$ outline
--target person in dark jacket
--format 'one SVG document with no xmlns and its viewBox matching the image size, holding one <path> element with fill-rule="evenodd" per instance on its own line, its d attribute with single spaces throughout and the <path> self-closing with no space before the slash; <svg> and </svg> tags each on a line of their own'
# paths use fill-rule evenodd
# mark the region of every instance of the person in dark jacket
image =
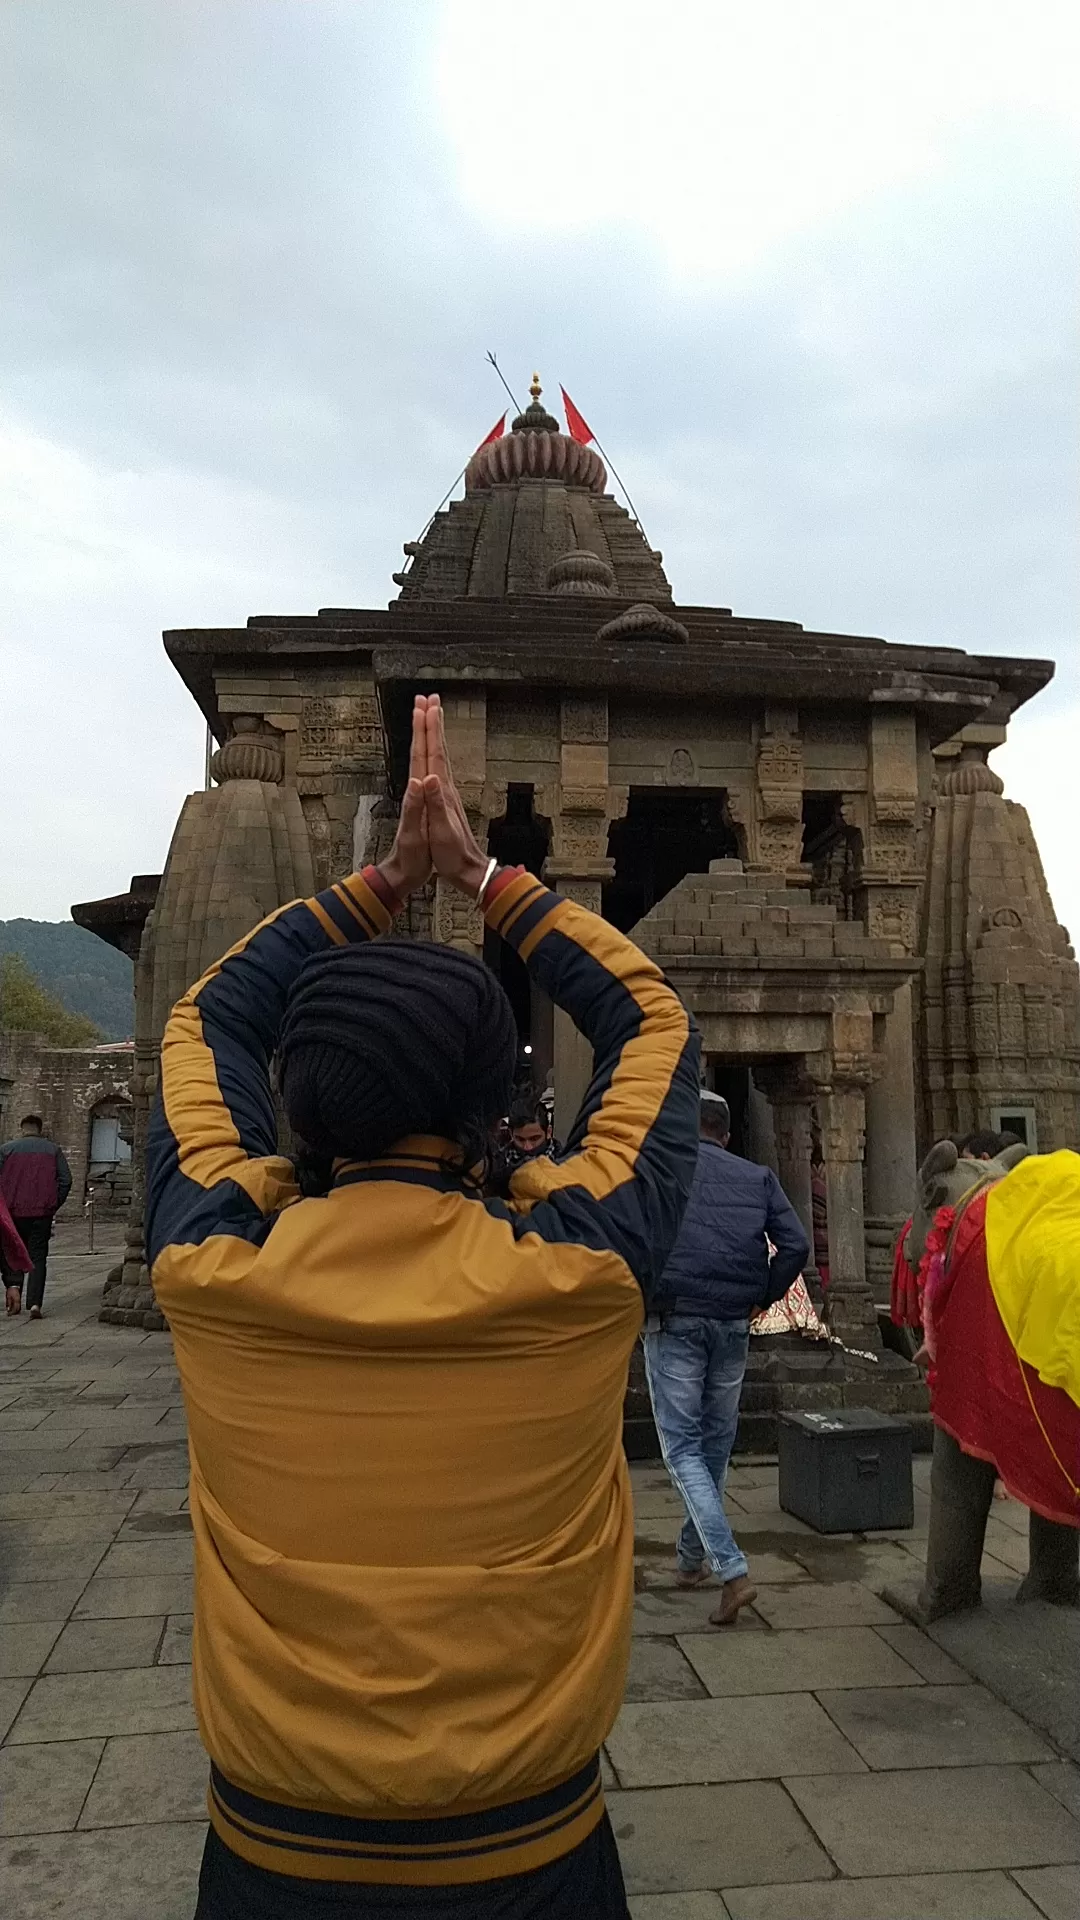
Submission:
<svg viewBox="0 0 1080 1920">
<path fill-rule="evenodd" d="M 22 1119 L 19 1137 L 0 1146 L 0 1188 L 18 1234 L 33 1262 L 25 1295 L 31 1319 L 40 1319 L 47 1272 L 47 1257 L 54 1216 L 67 1198 L 73 1181 L 63 1151 L 44 1135 L 41 1115 L 29 1114 Z M 4 1273 L 9 1299 L 9 1311 L 17 1311 L 10 1302 L 12 1287 L 21 1286 L 21 1275 Z"/>
<path fill-rule="evenodd" d="M 802 1269 L 811 1250 L 804 1229 L 772 1171 L 727 1152 L 731 1118 L 726 1100 L 703 1090 L 700 1111 L 701 1145 L 690 1198 L 678 1239 L 666 1265 L 645 1336 L 646 1372 L 664 1461 L 688 1515 L 677 1542 L 677 1586 L 703 1585 L 714 1572 L 723 1584 L 719 1608 L 709 1616 L 712 1625 L 728 1625 L 756 1595 L 745 1558 L 735 1541 L 723 1507 L 722 1492 L 734 1440 L 752 1315 L 781 1298 Z"/>
</svg>

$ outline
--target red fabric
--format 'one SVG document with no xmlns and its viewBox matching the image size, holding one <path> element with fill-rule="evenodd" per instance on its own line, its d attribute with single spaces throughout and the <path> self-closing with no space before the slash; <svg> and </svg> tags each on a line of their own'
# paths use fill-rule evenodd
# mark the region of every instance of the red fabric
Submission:
<svg viewBox="0 0 1080 1920">
<path fill-rule="evenodd" d="M 595 437 L 584 418 L 567 394 L 565 388 L 560 386 L 570 437 L 580 444 L 589 444 Z"/>
<path fill-rule="evenodd" d="M 926 1303 L 933 1328 L 936 1361 L 929 1373 L 932 1417 L 968 1453 L 994 1463 L 1011 1496 L 1053 1521 L 1080 1527 L 1080 1498 L 1070 1489 L 1069 1480 L 1080 1483 L 1080 1408 L 1059 1388 L 1048 1387 L 1018 1358 L 999 1314 L 986 1268 L 985 1191 L 968 1205 L 957 1226 L 951 1252 Z"/>
<path fill-rule="evenodd" d="M 479 444 L 476 450 L 477 452 L 483 447 L 503 437 L 505 430 L 506 410 L 500 418 Z"/>
<path fill-rule="evenodd" d="M 29 1273 L 33 1264 L 15 1225 L 5 1200 L 0 1193 L 0 1258 L 8 1272 Z"/>
<path fill-rule="evenodd" d="M 907 1262 L 904 1252 L 905 1241 L 912 1224 L 909 1217 L 900 1233 L 895 1250 L 891 1279 L 890 1318 L 895 1325 L 915 1328 L 921 1325 L 922 1312 L 917 1275 Z"/>
<path fill-rule="evenodd" d="M 10 1144 L 0 1172 L 0 1191 L 14 1217 L 25 1219 L 49 1217 L 56 1212 L 60 1203 L 55 1146 L 46 1139 L 20 1138 Z"/>
</svg>

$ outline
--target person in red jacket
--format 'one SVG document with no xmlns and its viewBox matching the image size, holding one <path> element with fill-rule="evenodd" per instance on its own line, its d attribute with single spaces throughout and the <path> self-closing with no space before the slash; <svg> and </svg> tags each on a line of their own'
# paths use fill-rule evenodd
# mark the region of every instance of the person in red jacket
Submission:
<svg viewBox="0 0 1080 1920">
<path fill-rule="evenodd" d="M 30 1278 L 26 1289 L 30 1319 L 40 1319 L 47 1272 L 47 1257 L 54 1216 L 67 1198 L 73 1182 L 63 1151 L 44 1135 L 41 1115 L 29 1114 L 22 1118 L 19 1137 L 0 1146 L 0 1192 L 10 1212 L 16 1231 L 30 1257 Z M 5 1270 L 5 1283 L 9 1293 L 13 1285 L 22 1283 L 11 1280 Z"/>
<path fill-rule="evenodd" d="M 23 1276 L 31 1270 L 32 1262 L 24 1243 L 16 1228 L 2 1193 L 0 1193 L 0 1267 L 3 1273 L 6 1296 L 6 1311 L 9 1316 L 21 1313 Z"/>
</svg>

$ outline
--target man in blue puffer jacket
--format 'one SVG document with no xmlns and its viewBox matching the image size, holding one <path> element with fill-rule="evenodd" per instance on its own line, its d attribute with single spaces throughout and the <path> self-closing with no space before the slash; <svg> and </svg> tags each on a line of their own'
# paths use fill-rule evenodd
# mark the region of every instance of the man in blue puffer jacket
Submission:
<svg viewBox="0 0 1080 1920">
<path fill-rule="evenodd" d="M 734 1440 L 752 1315 L 781 1298 L 802 1269 L 811 1251 L 804 1229 L 772 1171 L 727 1152 L 731 1118 L 726 1100 L 703 1090 L 700 1114 L 701 1145 L 692 1190 L 678 1239 L 666 1265 L 645 1336 L 646 1371 L 664 1460 L 688 1514 L 678 1540 L 676 1585 L 686 1588 L 704 1584 L 714 1572 L 722 1583 L 720 1605 L 709 1617 L 712 1624 L 730 1625 L 741 1608 L 756 1597 L 745 1558 L 734 1539 L 723 1507 L 722 1492 Z"/>
</svg>

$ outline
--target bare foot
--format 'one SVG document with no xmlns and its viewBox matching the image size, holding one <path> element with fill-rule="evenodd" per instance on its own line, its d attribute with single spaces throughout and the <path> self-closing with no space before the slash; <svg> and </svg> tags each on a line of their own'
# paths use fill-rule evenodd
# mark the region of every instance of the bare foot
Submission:
<svg viewBox="0 0 1080 1920">
<path fill-rule="evenodd" d="M 18 1315 L 22 1309 L 22 1293 L 20 1288 L 12 1286 L 6 1286 L 6 1315 L 11 1316 Z"/>
<path fill-rule="evenodd" d="M 723 1584 L 721 1604 L 709 1617 L 710 1623 L 719 1626 L 726 1626 L 734 1623 L 741 1608 L 753 1602 L 757 1596 L 757 1590 L 748 1576 L 740 1576 Z"/>
<path fill-rule="evenodd" d="M 675 1579 L 676 1587 L 682 1589 L 695 1589 L 708 1583 L 711 1578 L 711 1570 L 706 1564 L 697 1568 L 685 1570 L 677 1569 Z"/>
</svg>

